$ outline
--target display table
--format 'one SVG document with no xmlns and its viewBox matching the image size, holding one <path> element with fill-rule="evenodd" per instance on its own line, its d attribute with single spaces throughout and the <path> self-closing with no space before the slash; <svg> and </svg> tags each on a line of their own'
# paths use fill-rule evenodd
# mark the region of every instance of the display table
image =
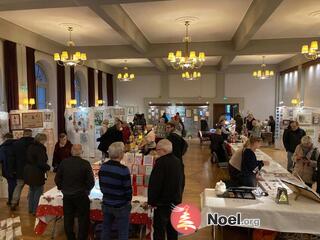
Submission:
<svg viewBox="0 0 320 240">
<path fill-rule="evenodd" d="M 201 206 L 202 228 L 207 226 L 208 213 L 217 213 L 224 216 L 235 215 L 240 212 L 242 219 L 260 219 L 260 226 L 255 227 L 257 228 L 281 232 L 289 232 L 311 234 L 320 234 L 319 221 L 320 223 L 320 204 L 313 200 L 301 196 L 296 200 L 294 200 L 295 194 L 284 184 L 278 180 L 284 178 L 298 181 L 278 163 L 262 151 L 258 149 L 256 153 L 258 160 L 268 160 L 271 164 L 262 168 L 261 175 L 264 181 L 258 181 L 263 185 L 266 181 L 271 186 L 268 190 L 269 196 L 257 198 L 256 200 L 221 198 L 217 197 L 214 189 L 205 189 L 203 193 L 201 193 Z M 288 188 L 289 204 L 277 204 L 275 201 L 275 196 L 277 191 L 277 187 L 280 186 Z M 235 144 L 229 144 L 233 152 L 242 147 L 242 143 L 237 143 Z"/>
<path fill-rule="evenodd" d="M 55 187 L 43 194 L 40 199 L 36 214 L 35 231 L 36 235 L 42 235 L 46 229 L 49 222 L 54 221 L 59 217 L 63 217 L 63 196 L 61 192 Z M 132 208 L 130 218 L 130 224 L 139 224 L 146 225 L 146 239 L 151 239 L 152 219 L 152 211 L 148 208 L 147 203 L 147 198 L 139 196 L 133 196 L 132 203 Z M 91 191 L 89 198 L 90 198 L 90 219 L 93 221 L 103 221 L 103 214 L 101 209 L 102 197 L 103 197 L 101 191 L 95 187 Z"/>
</svg>

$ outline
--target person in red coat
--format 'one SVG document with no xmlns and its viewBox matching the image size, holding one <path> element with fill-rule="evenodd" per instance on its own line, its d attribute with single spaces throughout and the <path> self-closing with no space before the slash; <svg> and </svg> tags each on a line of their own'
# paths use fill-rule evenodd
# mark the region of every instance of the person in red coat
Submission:
<svg viewBox="0 0 320 240">
<path fill-rule="evenodd" d="M 60 135 L 59 133 L 59 139 L 55 146 L 53 157 L 52 167 L 55 169 L 52 171 L 56 172 L 62 160 L 71 157 L 71 149 L 73 145 L 72 144 L 67 138 L 67 136 L 65 133 L 61 133 Z"/>
</svg>

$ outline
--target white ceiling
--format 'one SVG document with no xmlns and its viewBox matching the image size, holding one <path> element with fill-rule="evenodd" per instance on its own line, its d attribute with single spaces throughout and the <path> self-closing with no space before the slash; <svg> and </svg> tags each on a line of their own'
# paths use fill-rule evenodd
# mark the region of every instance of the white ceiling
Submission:
<svg viewBox="0 0 320 240">
<path fill-rule="evenodd" d="M 4 19 L 27 29 L 31 31 L 63 44 L 65 44 L 68 39 L 68 30 L 58 25 L 62 23 L 71 23 L 80 25 L 80 28 L 75 31 L 72 38 L 78 46 L 83 45 L 115 45 L 124 44 L 127 42 L 122 39 L 118 33 L 116 32 L 92 11 L 86 7 L 78 7 L 74 8 L 63 8 L 43 9 L 25 10 L 0 12 L 0 18 L 4 18 Z"/>
<path fill-rule="evenodd" d="M 136 59 L 102 59 L 98 60 L 101 61 L 113 67 L 125 67 L 123 66 L 132 67 L 151 67 L 154 65 L 147 59 L 143 58 L 140 58 Z M 125 60 L 127 60 L 127 63 L 125 63 Z"/>
<path fill-rule="evenodd" d="M 174 42 L 181 42 L 183 37 L 185 34 L 185 29 L 184 25 L 174 20 L 180 17 L 189 16 L 198 17 L 200 20 L 190 25 L 190 33 L 193 41 L 197 42 L 202 41 L 209 41 L 230 40 L 237 29 L 250 5 L 252 0 L 175 0 L 171 1 L 167 1 L 142 3 L 123 4 L 122 6 L 139 28 L 145 35 L 149 41 L 153 43 Z"/>
<path fill-rule="evenodd" d="M 262 55 L 241 55 L 243 56 L 238 56 L 232 61 L 231 65 L 250 64 L 261 64 L 262 62 Z M 276 55 L 265 55 L 265 63 L 268 64 L 277 64 L 285 60 L 294 56 L 294 54 L 280 54 Z"/>
<path fill-rule="evenodd" d="M 316 16 L 310 16 L 310 13 L 320 10 L 320 0 L 284 0 L 281 4 L 266 22 L 259 30 L 254 37 L 256 39 L 288 38 L 309 37 L 320 37 L 320 13 Z"/>
</svg>

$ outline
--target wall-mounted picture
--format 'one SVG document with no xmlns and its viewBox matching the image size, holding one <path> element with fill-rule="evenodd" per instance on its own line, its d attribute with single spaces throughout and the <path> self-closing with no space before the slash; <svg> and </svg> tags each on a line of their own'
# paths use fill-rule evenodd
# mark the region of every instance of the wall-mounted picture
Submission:
<svg viewBox="0 0 320 240">
<path fill-rule="evenodd" d="M 303 129 L 305 130 L 307 136 L 310 136 L 313 140 L 315 137 L 315 129 L 312 127 L 308 127 Z"/>
<path fill-rule="evenodd" d="M 320 122 L 320 114 L 316 113 L 314 113 L 313 116 L 313 124 L 318 125 Z"/>
<path fill-rule="evenodd" d="M 312 123 L 312 113 L 298 113 L 297 116 L 297 121 L 298 121 L 300 125 L 311 125 Z"/>
<path fill-rule="evenodd" d="M 186 112 L 186 117 L 190 118 L 192 116 L 192 112 L 191 109 L 187 109 Z"/>
<path fill-rule="evenodd" d="M 94 112 L 94 120 L 95 126 L 101 126 L 103 121 L 103 111 L 99 110 L 98 110 Z"/>
<path fill-rule="evenodd" d="M 43 126 L 43 117 L 42 112 L 32 112 L 30 113 L 22 113 L 22 127 L 23 129 L 28 128 L 42 128 Z"/>
<path fill-rule="evenodd" d="M 134 107 L 128 107 L 127 114 L 128 115 L 134 115 L 135 114 L 134 111 Z"/>
<path fill-rule="evenodd" d="M 12 130 L 13 138 L 15 139 L 19 139 L 23 137 L 23 134 L 24 130 L 22 129 L 18 129 L 20 130 Z"/>
<path fill-rule="evenodd" d="M 10 115 L 9 119 L 10 117 L 10 123 L 11 129 L 17 129 L 21 128 L 20 118 L 20 114 L 10 114 L 9 117 Z"/>
<path fill-rule="evenodd" d="M 53 112 L 43 112 L 43 116 L 44 122 L 53 122 Z"/>
</svg>

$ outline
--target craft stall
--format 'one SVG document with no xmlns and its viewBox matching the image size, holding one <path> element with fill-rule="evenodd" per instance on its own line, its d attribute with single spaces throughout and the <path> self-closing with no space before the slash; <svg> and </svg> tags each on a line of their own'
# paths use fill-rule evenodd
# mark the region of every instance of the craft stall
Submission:
<svg viewBox="0 0 320 240">
<path fill-rule="evenodd" d="M 303 234 L 320 234 L 320 231 L 317 224 L 320 220 L 320 203 L 320 196 L 311 189 L 307 187 L 299 180 L 292 175 L 284 168 L 261 150 L 255 151 L 258 160 L 268 160 L 271 164 L 262 168 L 261 175 L 262 179 L 258 183 L 258 188 L 250 192 L 250 196 L 245 194 L 235 194 L 226 196 L 225 194 L 221 196 L 218 189 L 205 189 L 201 195 L 201 205 L 202 227 L 208 226 L 208 214 L 212 213 L 216 213 L 221 216 L 230 216 L 241 212 L 241 219 L 252 219 L 249 225 L 242 222 L 235 226 L 269 230 L 285 233 L 300 233 L 303 240 Z M 213 228 L 214 239 L 223 239 L 223 227 L 220 227 L 211 225 Z M 242 143 L 230 144 L 233 153 L 242 146 Z M 301 195 L 296 189 L 299 187 L 309 194 Z M 279 195 L 280 190 L 286 194 Z M 292 186 L 297 186 L 297 188 L 292 188 Z M 303 220 L 303 225 L 300 224 Z"/>
<path fill-rule="evenodd" d="M 81 107 L 77 108 L 70 108 L 65 110 L 65 114 L 66 130 L 69 140 L 74 144 L 81 144 L 83 148 L 83 156 L 84 158 L 93 162 L 97 159 L 101 159 L 101 152 L 97 149 L 99 142 L 95 141 L 100 137 L 100 129 L 102 125 L 103 120 L 109 120 L 109 126 L 113 126 L 116 118 L 118 118 L 123 121 L 126 121 L 126 112 L 125 108 L 121 107 Z"/>
<path fill-rule="evenodd" d="M 275 147 L 279 149 L 284 149 L 282 138 L 284 130 L 289 126 L 290 121 L 295 120 L 299 122 L 300 127 L 307 133 L 305 134 L 311 137 L 315 146 L 319 147 L 319 142 L 318 142 L 320 130 L 320 108 L 308 107 L 292 107 L 282 106 L 276 108 L 276 117 L 275 140 Z"/>
<path fill-rule="evenodd" d="M 132 207 L 130 218 L 130 224 L 137 224 L 142 226 L 146 226 L 146 231 L 145 233 L 146 239 L 151 239 L 152 225 L 152 212 L 147 203 L 147 192 L 150 176 L 154 163 L 154 157 L 150 155 L 143 156 L 141 153 L 126 153 L 121 163 L 125 165 L 129 168 L 131 174 L 132 190 L 133 190 Z M 55 187 L 42 195 L 40 199 L 36 215 L 35 232 L 38 235 L 42 235 L 46 229 L 47 225 L 51 222 L 55 223 L 57 221 L 63 216 L 63 194 Z M 100 222 L 103 220 L 103 216 L 101 208 L 101 204 L 103 195 L 101 194 L 98 178 L 98 173 L 101 165 L 100 161 L 92 164 L 92 166 L 95 178 L 95 185 L 90 194 L 90 219 L 94 222 Z M 142 238 L 143 233 L 140 237 Z"/>
<path fill-rule="evenodd" d="M 43 133 L 47 135 L 47 141 L 45 145 L 47 149 L 47 153 L 49 158 L 49 165 L 51 164 L 54 148 L 57 138 L 56 134 L 54 130 L 56 128 L 54 114 L 53 110 L 45 109 L 40 110 L 14 110 L 10 111 L 9 118 L 10 128 L 12 132 L 15 139 L 20 139 L 23 135 L 23 129 L 31 129 L 34 137 L 38 133 Z"/>
</svg>

